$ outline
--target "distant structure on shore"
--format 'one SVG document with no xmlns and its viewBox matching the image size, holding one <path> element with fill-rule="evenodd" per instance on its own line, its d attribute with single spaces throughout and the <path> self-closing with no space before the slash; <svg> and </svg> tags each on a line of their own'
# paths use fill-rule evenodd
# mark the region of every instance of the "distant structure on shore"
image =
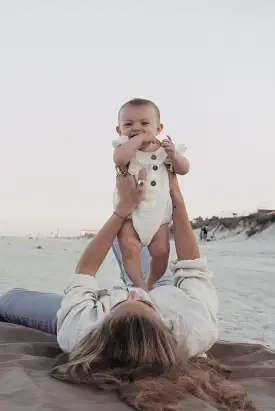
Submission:
<svg viewBox="0 0 275 411">
<path fill-rule="evenodd" d="M 95 230 L 85 229 L 84 229 L 80 230 L 80 232 L 79 237 L 84 238 L 92 238 L 96 235 L 97 231 Z"/>
<path fill-rule="evenodd" d="M 249 237 L 253 236 L 255 234 L 264 230 L 270 226 L 275 223 L 275 210 L 265 209 L 258 209 L 258 211 L 254 213 L 247 215 L 239 215 L 233 212 L 231 217 L 223 217 L 213 216 L 210 218 L 202 218 L 201 216 L 194 219 L 191 222 L 192 227 L 194 230 L 201 229 L 205 226 L 210 234 L 210 231 L 213 237 L 217 231 L 221 232 L 227 230 L 231 232 L 236 231 L 236 234 L 243 232 Z M 171 232 L 173 236 L 173 226 L 171 226 Z"/>
</svg>

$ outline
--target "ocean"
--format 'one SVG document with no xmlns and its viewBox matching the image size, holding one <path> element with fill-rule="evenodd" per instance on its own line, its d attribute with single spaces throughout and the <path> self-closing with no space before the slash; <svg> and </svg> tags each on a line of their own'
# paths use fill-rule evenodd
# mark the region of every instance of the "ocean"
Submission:
<svg viewBox="0 0 275 411">
<path fill-rule="evenodd" d="M 214 272 L 214 283 L 217 289 L 219 299 L 220 339 L 236 342 L 247 342 L 258 343 L 275 348 L 275 225 L 252 238 L 247 239 L 242 234 L 211 242 L 204 243 L 200 247 L 202 255 L 207 257 L 210 269 Z M 14 287 L 20 287 L 51 292 L 62 293 L 68 278 L 74 271 L 77 261 L 89 241 L 85 239 L 38 239 L 30 240 L 23 238 L 5 237 L 0 239 L 0 293 Z M 110 251 L 99 271 L 98 278 L 103 287 L 109 287 L 119 283 L 119 270 L 112 252 Z M 171 259 L 175 259 L 175 249 L 172 241 Z"/>
</svg>

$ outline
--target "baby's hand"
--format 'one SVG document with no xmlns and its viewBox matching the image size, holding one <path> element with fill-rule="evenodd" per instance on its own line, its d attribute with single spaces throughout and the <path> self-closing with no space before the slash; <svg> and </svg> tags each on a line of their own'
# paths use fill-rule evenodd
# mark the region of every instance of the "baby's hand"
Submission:
<svg viewBox="0 0 275 411">
<path fill-rule="evenodd" d="M 145 143 L 151 143 L 156 141 L 157 140 L 155 136 L 151 133 L 144 133 L 140 134 L 141 139 L 142 137 L 142 141 L 143 145 Z"/>
<path fill-rule="evenodd" d="M 162 142 L 162 146 L 169 157 L 171 159 L 173 159 L 175 155 L 176 151 L 175 146 L 171 138 L 167 134 L 167 139 L 164 139 Z"/>
<path fill-rule="evenodd" d="M 151 133 L 143 133 L 139 136 L 141 139 L 141 141 L 140 150 L 144 151 L 148 151 L 151 152 L 157 150 L 157 149 L 160 145 L 160 141 Z"/>
</svg>

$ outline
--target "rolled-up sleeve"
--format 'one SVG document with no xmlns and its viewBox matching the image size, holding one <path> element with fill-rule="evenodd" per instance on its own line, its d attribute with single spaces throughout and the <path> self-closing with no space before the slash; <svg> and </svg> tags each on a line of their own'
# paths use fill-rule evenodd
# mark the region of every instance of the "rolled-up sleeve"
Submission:
<svg viewBox="0 0 275 411">
<path fill-rule="evenodd" d="M 199 258 L 201 259 L 189 260 L 181 260 L 171 264 L 170 268 L 174 274 L 173 281 L 174 286 L 179 288 L 192 299 L 200 301 L 206 308 L 210 310 L 211 314 L 216 317 L 218 310 L 218 301 L 215 288 L 212 282 L 213 276 L 212 272 L 207 268 L 207 262 L 205 258 Z"/>
<path fill-rule="evenodd" d="M 114 149 L 115 149 L 120 146 L 124 144 L 129 141 L 129 138 L 126 136 L 120 136 L 118 137 L 112 141 L 112 145 Z"/>
<path fill-rule="evenodd" d="M 188 306 L 193 313 L 195 318 L 193 330 L 189 337 L 190 339 L 189 343 L 190 355 L 197 355 L 200 353 L 206 352 L 216 341 L 218 337 L 218 322 L 217 318 L 218 308 L 218 301 L 216 291 L 212 282 L 213 274 L 207 267 L 207 261 L 203 258 L 193 260 L 181 260 L 171 264 L 171 269 L 174 274 L 173 281 L 174 286 L 182 290 L 189 301 L 189 305 L 187 299 L 186 301 L 185 310 Z"/>
<path fill-rule="evenodd" d="M 67 286 L 64 291 L 64 296 L 59 310 L 57 314 L 57 340 L 60 347 L 64 352 L 71 352 L 76 345 L 91 331 L 94 329 L 99 319 L 97 302 L 100 289 L 95 278 L 87 275 L 76 274 L 71 277 Z"/>
</svg>

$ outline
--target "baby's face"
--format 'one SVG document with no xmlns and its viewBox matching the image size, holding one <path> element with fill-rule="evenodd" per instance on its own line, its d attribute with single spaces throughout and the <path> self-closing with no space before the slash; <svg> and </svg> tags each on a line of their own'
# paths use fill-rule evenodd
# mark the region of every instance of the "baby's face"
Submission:
<svg viewBox="0 0 275 411">
<path fill-rule="evenodd" d="M 136 135 L 146 133 L 152 133 L 154 137 L 158 135 L 161 131 L 163 127 L 159 120 L 155 107 L 152 105 L 148 104 L 137 106 L 133 106 L 129 104 L 124 107 L 121 111 L 117 131 L 119 135 L 124 135 L 130 138 L 134 137 Z"/>
</svg>

